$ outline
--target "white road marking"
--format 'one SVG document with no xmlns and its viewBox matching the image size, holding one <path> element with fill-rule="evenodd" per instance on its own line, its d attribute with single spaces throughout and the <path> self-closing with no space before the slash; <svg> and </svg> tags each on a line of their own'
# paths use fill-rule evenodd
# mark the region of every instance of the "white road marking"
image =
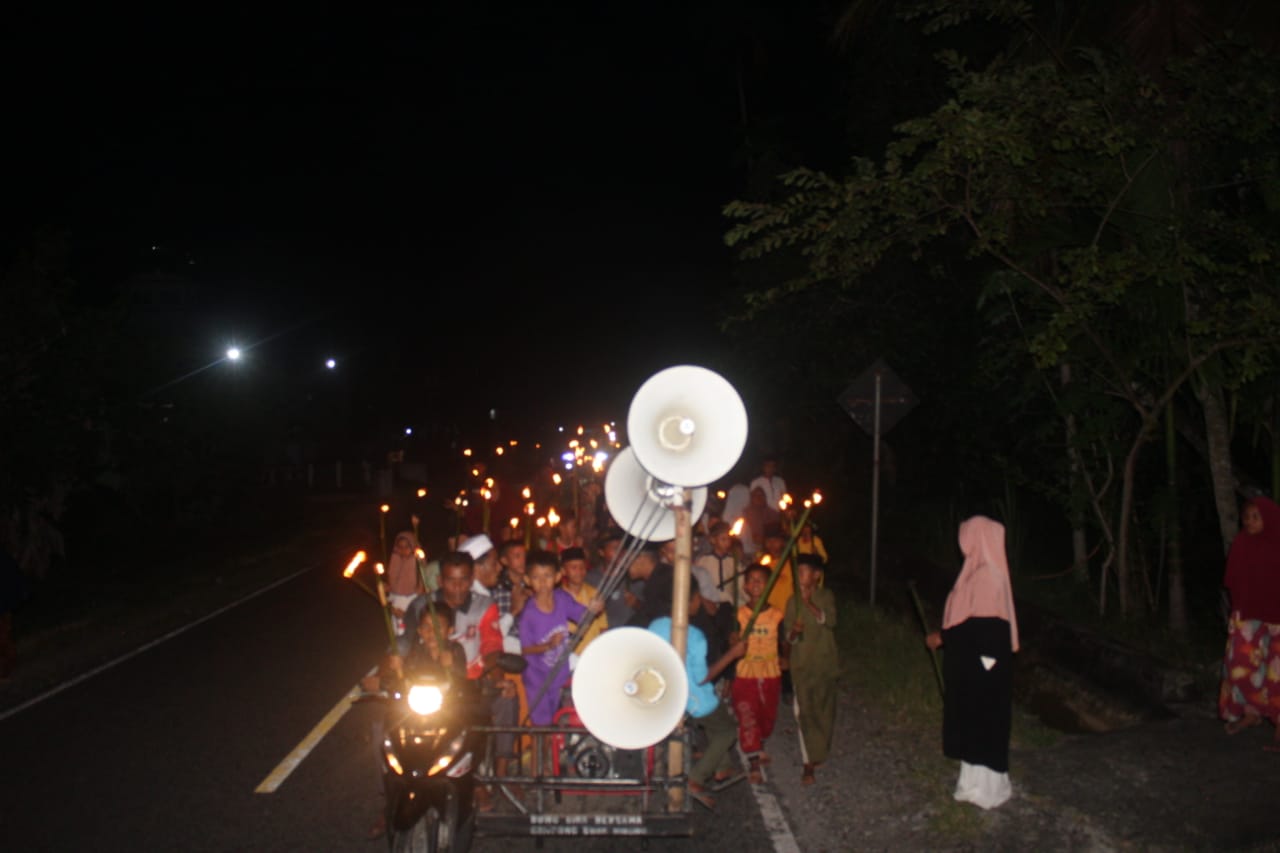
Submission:
<svg viewBox="0 0 1280 853">
<path fill-rule="evenodd" d="M 280 786 L 351 707 L 352 703 L 362 692 L 358 681 L 313 728 L 255 789 L 255 793 L 274 793 Z M 376 666 L 369 671 L 368 675 L 374 674 L 378 670 Z"/>
<path fill-rule="evenodd" d="M 79 684 L 179 635 L 283 584 L 315 568 L 315 566 L 309 566 L 276 581 L 183 626 L 154 639 L 121 656 L 60 684 L 31 699 L 0 714 L 0 722 L 61 692 Z"/>
<path fill-rule="evenodd" d="M 768 836 L 776 853 L 801 853 L 798 843 L 790 828 L 780 803 L 765 784 L 756 785 L 749 784 L 762 818 Z M 739 745 L 737 751 L 745 767 L 747 763 Z M 768 766 L 762 768 L 766 782 L 768 777 Z"/>
</svg>

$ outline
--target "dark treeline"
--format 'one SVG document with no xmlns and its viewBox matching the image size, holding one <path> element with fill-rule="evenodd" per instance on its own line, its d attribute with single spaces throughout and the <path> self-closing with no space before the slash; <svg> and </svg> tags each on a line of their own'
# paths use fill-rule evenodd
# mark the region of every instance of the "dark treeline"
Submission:
<svg viewBox="0 0 1280 853">
<path fill-rule="evenodd" d="M 897 482 L 889 491 L 891 525 L 916 542 L 978 510 L 1009 524 L 1011 560 L 1024 577 L 1054 576 L 1020 585 L 1132 624 L 1164 624 L 1183 637 L 1191 624 L 1218 626 L 1222 554 L 1236 532 L 1238 501 L 1253 488 L 1274 494 L 1280 479 L 1277 251 L 1278 56 L 1280 21 L 1260 4 L 925 2 L 843 4 L 818 50 L 829 59 L 830 137 L 776 158 L 727 209 L 730 245 L 739 253 L 740 298 L 725 325 L 756 363 L 761 386 L 779 390 L 763 407 L 787 418 L 788 456 L 838 468 L 847 461 L 841 436 L 857 435 L 832 411 L 831 398 L 879 355 L 910 383 L 922 403 L 889 437 Z"/>
</svg>

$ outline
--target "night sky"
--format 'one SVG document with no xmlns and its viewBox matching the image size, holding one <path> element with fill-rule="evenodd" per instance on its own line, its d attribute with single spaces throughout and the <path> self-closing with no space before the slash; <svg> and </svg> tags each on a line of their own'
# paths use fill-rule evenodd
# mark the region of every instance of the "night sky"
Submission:
<svg viewBox="0 0 1280 853">
<path fill-rule="evenodd" d="M 733 74 L 710 13 L 583 4 L 447 4 L 449 9 L 378 9 L 329 14 L 319 6 L 283 11 L 175 4 L 139 11 L 42 8 L 9 18 L 2 48 L 12 168 L 6 232 L 50 224 L 68 229 L 89 273 L 104 280 L 160 262 L 182 264 L 206 292 L 204 326 L 243 323 L 240 338 L 278 334 L 268 345 L 277 353 L 339 352 L 372 380 L 416 388 L 417 376 L 448 362 L 449 384 L 462 404 L 582 406 L 603 396 L 623 401 L 656 366 L 709 358 L 715 346 L 714 313 L 724 297 L 729 265 L 719 208 L 739 192 L 735 165 L 737 105 Z"/>
</svg>

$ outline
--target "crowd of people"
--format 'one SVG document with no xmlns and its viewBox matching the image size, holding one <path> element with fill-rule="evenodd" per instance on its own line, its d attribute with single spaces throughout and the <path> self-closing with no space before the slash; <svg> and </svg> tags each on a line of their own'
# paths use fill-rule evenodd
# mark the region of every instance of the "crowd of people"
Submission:
<svg viewBox="0 0 1280 853">
<path fill-rule="evenodd" d="M 770 759 L 766 748 L 782 701 L 792 702 L 799 726 L 803 784 L 812 784 L 831 747 L 837 701 L 836 599 L 823 582 L 828 557 L 821 539 L 776 508 L 785 485 L 770 462 L 757 480 L 730 490 L 720 512 L 709 511 L 695 523 L 686 665 L 690 690 L 688 720 L 700 737 L 688 781 L 692 796 L 713 809 L 715 791 L 743 776 L 760 783 Z M 459 537 L 444 556 L 426 567 L 411 564 L 418 544 L 410 532 L 397 536 L 390 572 L 390 600 L 402 625 L 401 659 L 407 661 L 430 636 L 438 656 L 447 636 L 469 678 L 481 677 L 488 657 L 502 651 L 523 655 L 529 663 L 520 679 L 502 678 L 492 707 L 495 724 L 553 724 L 568 703 L 573 658 L 610 626 L 641 626 L 670 639 L 675 543 L 652 542 L 628 549 L 625 565 L 618 564 L 624 533 L 601 525 L 593 538 L 584 537 L 572 513 L 555 530 L 528 547 L 514 533 L 495 543 L 484 533 Z M 945 605 L 942 629 L 925 638 L 930 650 L 945 648 L 943 753 L 961 763 L 954 798 L 986 808 L 998 807 L 1012 796 L 1008 767 L 1012 704 L 1012 657 L 1020 645 L 1002 524 L 981 515 L 961 523 L 957 539 L 964 561 Z M 1269 721 L 1277 731 L 1270 750 L 1280 746 L 1280 506 L 1261 496 L 1244 504 L 1242 529 L 1230 548 L 1224 582 L 1231 605 L 1218 710 L 1230 735 Z M 418 628 L 428 596 L 443 606 L 446 634 Z M 499 775 L 517 757 L 509 742 L 498 746 Z M 797 545 L 787 561 L 781 553 L 793 532 Z M 732 757 L 735 744 L 747 762 L 744 774 Z M 727 519 L 743 519 L 735 531 Z"/>
<path fill-rule="evenodd" d="M 491 533 L 461 531 L 438 559 L 428 560 L 411 530 L 395 535 L 385 582 L 399 645 L 383 669 L 388 676 L 401 677 L 417 663 L 451 668 L 468 678 L 485 680 L 494 726 L 552 726 L 572 717 L 570 685 L 576 660 L 602 632 L 621 625 L 645 628 L 670 639 L 675 542 L 638 542 L 595 516 L 587 536 L 575 512 L 568 511 L 543 535 L 529 538 L 515 526 L 495 525 Z M 689 684 L 688 720 L 695 733 L 695 753 L 689 775 L 689 793 L 704 806 L 713 809 L 715 792 L 745 777 L 760 784 L 770 759 L 766 748 L 783 700 L 795 705 L 805 761 L 801 784 L 812 784 L 830 749 L 836 706 L 836 601 L 824 582 L 826 548 L 809 523 L 794 531 L 795 518 L 778 508 L 786 487 L 770 459 L 748 488 L 747 503 L 739 508 L 727 499 L 695 520 L 686 667 Z M 503 777 L 521 757 L 513 738 L 499 739 L 494 748 L 495 773 Z M 497 654 L 522 654 L 527 664 L 518 678 L 490 665 Z M 726 514 L 741 511 L 741 534 L 737 536 Z M 781 559 L 793 531 L 798 541 L 792 558 Z M 745 769 L 734 759 L 735 744 L 745 758 Z M 489 796 L 480 795 L 478 808 L 490 808 Z"/>
</svg>

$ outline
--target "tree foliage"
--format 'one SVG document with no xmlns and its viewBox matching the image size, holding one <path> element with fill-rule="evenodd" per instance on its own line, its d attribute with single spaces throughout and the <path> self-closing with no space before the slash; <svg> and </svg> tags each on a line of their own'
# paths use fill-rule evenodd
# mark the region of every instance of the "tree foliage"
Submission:
<svg viewBox="0 0 1280 853">
<path fill-rule="evenodd" d="M 990 323 L 990 348 L 1021 352 L 1048 394 L 1060 365 L 1071 364 L 1076 379 L 1070 394 L 1052 394 L 1056 417 L 1074 414 L 1083 427 L 1069 452 L 1086 468 L 1096 519 L 1117 569 L 1122 610 L 1132 586 L 1127 571 L 1140 449 L 1155 435 L 1166 406 L 1192 380 L 1221 389 L 1246 389 L 1273 367 L 1280 338 L 1280 303 L 1277 299 L 1276 158 L 1280 148 L 1280 68 L 1275 57 L 1228 39 L 1169 66 L 1160 80 L 1140 73 L 1126 58 L 1092 46 L 1034 61 L 1013 61 L 1007 55 L 976 69 L 956 50 L 939 56 L 950 75 L 950 97 L 929 113 L 904 121 L 880 158 L 854 157 L 844 175 L 799 168 L 782 175 L 783 196 L 771 201 L 734 201 L 724 211 L 735 222 L 726 238 L 747 260 L 788 253 L 799 260 L 789 276 L 747 294 L 742 314 L 749 317 L 814 290 L 838 295 L 867 289 L 888 262 L 905 255 L 924 268 L 937 265 L 957 244 L 981 273 L 968 280 L 932 280 L 926 288 L 959 288 Z M 1025 4 L 972 4 L 954 14 L 1018 18 Z"/>
</svg>

